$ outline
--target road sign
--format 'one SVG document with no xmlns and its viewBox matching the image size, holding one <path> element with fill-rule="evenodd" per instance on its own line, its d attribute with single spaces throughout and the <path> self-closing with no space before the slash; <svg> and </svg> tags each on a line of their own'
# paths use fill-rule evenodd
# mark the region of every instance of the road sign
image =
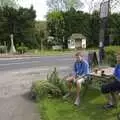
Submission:
<svg viewBox="0 0 120 120">
<path fill-rule="evenodd" d="M 100 6 L 100 18 L 104 18 L 108 17 L 109 13 L 109 1 L 105 1 L 107 2 L 102 2 Z"/>
</svg>

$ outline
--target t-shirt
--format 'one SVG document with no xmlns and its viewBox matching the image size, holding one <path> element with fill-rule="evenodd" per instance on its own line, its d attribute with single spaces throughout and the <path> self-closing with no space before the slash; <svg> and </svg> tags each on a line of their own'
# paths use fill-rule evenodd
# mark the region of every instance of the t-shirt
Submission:
<svg viewBox="0 0 120 120">
<path fill-rule="evenodd" d="M 114 71 L 114 75 L 116 79 L 120 82 L 120 64 L 117 64 Z"/>
<path fill-rule="evenodd" d="M 89 65 L 87 61 L 85 60 L 84 60 L 77 62 L 78 61 L 75 62 L 74 67 L 74 71 L 76 76 L 82 76 L 90 74 L 89 73 Z"/>
</svg>

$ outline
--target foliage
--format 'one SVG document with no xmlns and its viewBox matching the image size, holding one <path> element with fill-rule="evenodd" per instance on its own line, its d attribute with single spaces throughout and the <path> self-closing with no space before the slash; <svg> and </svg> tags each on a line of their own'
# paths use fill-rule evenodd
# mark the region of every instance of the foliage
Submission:
<svg viewBox="0 0 120 120">
<path fill-rule="evenodd" d="M 51 74 L 47 76 L 47 80 L 43 80 L 35 82 L 32 87 L 31 94 L 32 92 L 32 97 L 38 98 L 36 99 L 43 98 L 45 96 L 50 96 L 48 95 L 53 96 L 62 96 L 60 95 L 64 94 L 65 90 L 65 87 L 63 83 L 58 76 L 57 71 L 56 73 L 56 68 Z"/>
<path fill-rule="evenodd" d="M 32 88 L 32 92 L 36 98 L 37 99 L 44 98 L 42 97 L 50 95 L 55 96 L 60 96 L 61 94 L 61 92 L 59 88 L 49 82 L 50 81 L 44 80 L 40 80 L 42 81 L 38 81 L 33 84 Z"/>
<path fill-rule="evenodd" d="M 59 78 L 58 73 L 56 69 L 56 67 L 53 72 L 49 75 L 47 76 L 47 80 L 51 83 L 58 87 L 61 91 L 62 94 L 65 94 L 66 90 L 66 86 L 64 80 Z"/>
<path fill-rule="evenodd" d="M 93 11 L 93 13 L 91 14 L 80 11 L 73 8 L 72 8 L 67 11 L 53 11 L 49 13 L 48 14 L 48 15 L 50 19 L 47 19 L 47 27 L 49 35 L 55 37 L 55 38 L 59 38 L 62 40 L 58 40 L 60 41 L 60 44 L 64 44 L 65 46 L 66 49 L 67 47 L 67 43 L 70 36 L 74 33 L 79 33 L 84 35 L 87 39 L 87 47 L 98 47 L 99 45 L 99 38 L 100 26 L 100 22 L 99 11 Z M 111 14 L 109 20 L 108 32 L 110 35 L 110 40 L 112 45 L 120 45 L 120 33 L 119 35 L 120 27 L 120 14 L 118 13 L 113 13 L 115 14 Z M 62 16 L 62 19 L 58 18 L 58 20 L 57 21 L 56 16 Z M 63 36 L 65 39 L 63 43 L 62 38 Z M 57 39 L 54 40 L 57 41 Z M 61 23 L 60 21 L 61 19 Z M 58 32 L 57 30 L 58 28 Z M 59 23 L 61 24 L 58 24 Z"/>
<path fill-rule="evenodd" d="M 57 11 L 55 10 L 60 11 L 65 11 L 63 10 L 67 11 L 65 10 L 70 10 L 70 8 L 79 9 L 83 6 L 83 4 L 81 0 L 47 0 L 47 5 L 50 11 Z"/>
<path fill-rule="evenodd" d="M 9 45 L 11 44 L 9 38 L 10 40 L 10 34 L 13 34 L 14 35 L 14 39 L 15 47 L 18 43 L 20 47 L 21 42 L 22 43 L 26 44 L 24 45 L 30 48 L 38 46 L 37 45 L 36 40 L 34 35 L 34 31 L 35 27 L 34 23 L 36 15 L 35 11 L 32 6 L 28 9 L 29 8 L 25 8 L 19 7 L 21 8 L 17 9 L 10 7 L 6 6 L 2 8 L 0 8 L 0 22 L 1 20 L 0 25 L 0 35 L 1 33 L 0 40 L 1 44 L 4 44 L 5 41 L 7 44 L 7 46 L 11 46 Z"/>
<path fill-rule="evenodd" d="M 23 54 L 28 51 L 28 47 L 22 46 L 21 46 L 17 48 L 18 53 Z"/>
<path fill-rule="evenodd" d="M 7 47 L 5 46 L 0 46 L 0 53 L 6 53 L 7 49 Z"/>
<path fill-rule="evenodd" d="M 114 67 L 116 64 L 116 58 L 117 52 L 119 52 L 120 51 L 120 47 L 118 46 L 108 46 L 110 47 L 106 47 L 105 50 L 106 54 L 106 58 L 105 58 L 107 63 L 111 66 Z"/>
<path fill-rule="evenodd" d="M 52 11 L 54 12 L 49 13 L 47 17 L 47 28 L 49 32 L 49 36 L 53 36 L 54 38 L 54 40 L 52 42 L 53 45 L 59 45 L 63 43 L 63 35 L 64 21 L 63 14 L 61 12 L 57 11 Z"/>
<path fill-rule="evenodd" d="M 64 100 L 56 98 L 46 98 L 40 101 L 37 104 L 39 108 L 39 112 L 40 110 L 42 120 L 117 120 L 117 114 L 120 110 L 119 106 L 116 111 L 116 109 L 106 110 L 106 111 L 102 109 L 102 107 L 106 101 L 105 100 L 103 95 L 101 95 L 100 91 L 98 91 L 94 89 L 89 89 L 85 97 L 86 98 L 82 98 L 81 96 L 81 102 L 80 107 L 77 107 L 73 105 L 73 98 L 70 97 L 68 100 Z"/>
<path fill-rule="evenodd" d="M 17 1 L 15 0 L 0 0 L 0 7 L 9 6 L 10 7 L 17 8 Z"/>
<path fill-rule="evenodd" d="M 110 18 L 109 23 L 111 28 L 109 32 L 110 32 L 111 36 L 111 41 L 112 45 L 120 45 L 120 13 L 115 13 L 111 15 Z"/>
<path fill-rule="evenodd" d="M 60 38 L 60 43 L 63 44 L 67 49 L 67 43 L 70 36 L 74 33 L 79 33 L 84 35 L 87 39 L 87 46 L 98 46 L 99 38 L 99 13 L 96 11 L 91 15 L 87 13 L 85 13 L 81 11 L 77 11 L 73 8 L 72 7 L 69 11 L 61 12 L 60 11 L 49 13 L 48 15 L 50 19 L 47 19 L 47 25 L 48 31 L 50 36 L 54 36 L 56 38 Z M 64 36 L 65 40 L 63 41 L 62 37 L 63 38 Z M 55 16 L 61 16 L 60 18 Z M 54 40 L 57 41 L 57 39 Z M 56 19 L 57 18 L 59 19 Z"/>
</svg>

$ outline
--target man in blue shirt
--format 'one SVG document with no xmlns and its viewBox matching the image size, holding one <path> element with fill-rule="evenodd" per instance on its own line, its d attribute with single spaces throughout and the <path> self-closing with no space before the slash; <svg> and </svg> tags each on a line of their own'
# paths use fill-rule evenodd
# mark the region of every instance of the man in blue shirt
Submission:
<svg viewBox="0 0 120 120">
<path fill-rule="evenodd" d="M 72 74 L 66 78 L 66 80 L 68 83 L 69 92 L 62 98 L 65 98 L 69 96 L 71 92 L 72 85 L 73 81 L 76 85 L 76 95 L 77 93 L 76 99 L 74 103 L 75 105 L 79 105 L 80 103 L 80 93 L 81 85 L 85 80 L 89 74 L 89 65 L 87 61 L 83 59 L 83 57 L 81 53 L 79 52 L 75 54 L 76 61 L 75 61 L 74 65 L 74 69 Z"/>
<path fill-rule="evenodd" d="M 108 97 L 107 95 L 108 101 L 108 103 L 103 107 L 107 109 L 108 108 L 114 108 L 112 107 L 116 106 L 117 103 L 115 102 L 117 101 L 116 98 L 115 94 L 113 93 L 118 92 L 120 91 L 120 55 L 118 55 L 117 60 L 117 65 L 116 66 L 113 74 L 115 79 L 114 81 L 106 85 L 103 85 L 101 89 L 102 93 L 104 94 L 108 94 Z M 111 93 L 109 94 L 107 93 Z"/>
</svg>

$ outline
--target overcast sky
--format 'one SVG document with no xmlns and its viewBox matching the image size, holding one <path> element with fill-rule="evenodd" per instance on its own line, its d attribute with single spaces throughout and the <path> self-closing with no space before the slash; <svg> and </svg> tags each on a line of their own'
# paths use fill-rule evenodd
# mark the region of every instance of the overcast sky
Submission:
<svg viewBox="0 0 120 120">
<path fill-rule="evenodd" d="M 35 10 L 36 10 L 37 18 L 35 19 L 40 20 L 45 20 L 45 16 L 47 13 L 48 9 L 46 4 L 46 0 L 20 0 L 20 3 L 19 3 L 21 6 L 29 8 L 32 4 L 33 5 Z M 91 3 L 88 3 L 92 0 L 82 0 L 82 2 L 87 1 L 85 4 L 86 4 L 83 8 L 82 10 L 86 12 L 90 11 L 89 10 L 88 5 L 86 5 Z M 97 5 L 93 6 L 99 8 L 99 6 Z M 98 0 L 94 0 L 97 1 L 98 1 Z M 102 0 L 99 0 L 100 1 Z"/>
</svg>

